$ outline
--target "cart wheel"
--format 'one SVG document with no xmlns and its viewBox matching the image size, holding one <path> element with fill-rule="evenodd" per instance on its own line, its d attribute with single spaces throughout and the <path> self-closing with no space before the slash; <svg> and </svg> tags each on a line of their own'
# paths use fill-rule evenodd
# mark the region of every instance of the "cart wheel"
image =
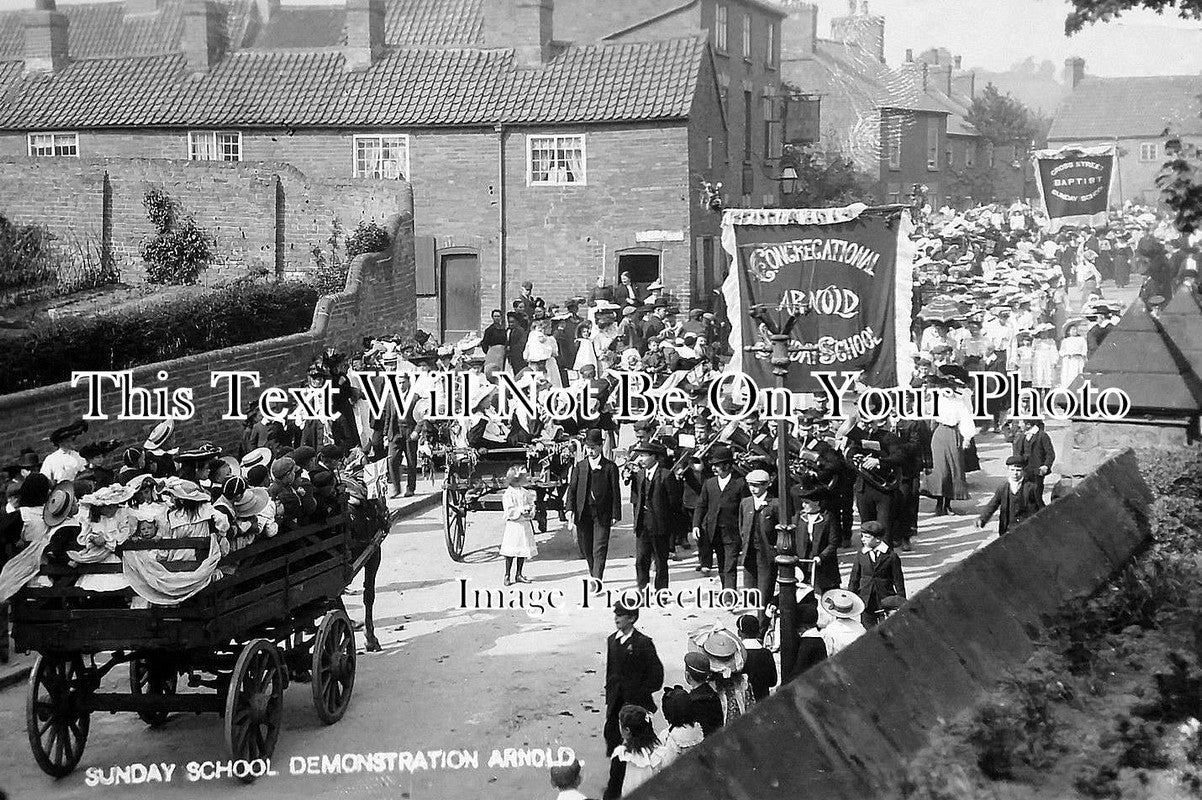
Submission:
<svg viewBox="0 0 1202 800">
<path fill-rule="evenodd" d="M 462 558 L 466 529 L 466 517 L 467 511 L 464 506 L 466 494 L 449 487 L 444 490 L 444 524 L 447 550 L 453 561 L 460 562 Z"/>
<path fill-rule="evenodd" d="M 129 671 L 131 694 L 153 696 L 176 695 L 179 675 L 173 667 L 167 667 L 147 658 L 134 658 L 129 665 Z M 171 712 L 155 710 L 156 711 L 138 711 L 138 715 L 150 728 L 158 727 L 165 723 Z"/>
<path fill-rule="evenodd" d="M 26 724 L 29 741 L 35 759 L 41 770 L 58 779 L 71 773 L 81 759 L 89 730 L 90 712 L 80 709 L 80 700 L 92 690 L 84 686 L 84 665 L 80 655 L 66 656 L 47 654 L 38 657 L 31 673 L 26 709 Z"/>
<path fill-rule="evenodd" d="M 224 718 L 225 740 L 233 758 L 247 761 L 271 758 L 278 737 L 282 714 L 282 698 L 286 678 L 279 650 L 272 642 L 264 639 L 256 639 L 247 644 L 240 653 L 233 672 L 227 693 Z M 239 779 L 246 783 L 253 782 L 255 777 L 248 775 Z"/>
<path fill-rule="evenodd" d="M 317 632 L 312 649 L 312 677 L 311 686 L 314 705 L 320 719 L 327 725 L 338 722 L 344 715 L 349 703 L 354 683 L 356 660 L 356 652 L 352 623 L 344 610 L 334 610 L 325 616 Z"/>
</svg>

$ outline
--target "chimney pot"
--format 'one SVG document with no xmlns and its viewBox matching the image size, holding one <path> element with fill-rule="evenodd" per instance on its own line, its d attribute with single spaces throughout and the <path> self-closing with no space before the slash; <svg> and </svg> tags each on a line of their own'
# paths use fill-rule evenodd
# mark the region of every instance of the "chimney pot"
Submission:
<svg viewBox="0 0 1202 800">
<path fill-rule="evenodd" d="M 1070 89 L 1075 88 L 1081 81 L 1084 77 L 1085 67 L 1085 59 L 1078 57 L 1071 57 L 1065 60 L 1065 82 Z"/>
<path fill-rule="evenodd" d="M 221 57 L 222 36 L 220 11 L 215 4 L 206 0 L 190 0 L 184 8 L 183 21 L 182 50 L 190 72 L 198 74 L 207 72 Z"/>
<path fill-rule="evenodd" d="M 34 9 L 24 13 L 23 21 L 24 45 L 24 67 L 27 72 L 56 72 L 69 64 L 69 21 L 65 14 L 57 10 L 55 0 L 36 0 Z"/>
<path fill-rule="evenodd" d="M 953 65 L 955 70 L 959 70 L 962 69 L 962 56 L 956 55 L 953 60 Z"/>
<path fill-rule="evenodd" d="M 908 64 L 913 62 L 913 49 L 908 47 L 905 51 L 905 60 Z"/>
<path fill-rule="evenodd" d="M 350 71 L 362 70 L 367 68 L 378 59 L 384 50 L 384 36 L 385 8 L 382 0 L 346 0 L 346 17 L 344 58 L 346 69 Z"/>
</svg>

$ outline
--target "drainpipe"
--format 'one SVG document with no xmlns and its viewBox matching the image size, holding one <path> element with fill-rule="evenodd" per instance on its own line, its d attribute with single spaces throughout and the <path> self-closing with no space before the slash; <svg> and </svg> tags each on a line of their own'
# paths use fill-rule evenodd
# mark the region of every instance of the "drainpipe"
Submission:
<svg viewBox="0 0 1202 800">
<path fill-rule="evenodd" d="M 497 123 L 494 128 L 498 136 L 498 234 L 499 255 L 498 259 L 499 305 L 504 315 L 507 309 L 506 296 L 506 228 L 505 157 L 505 126 L 501 123 Z"/>
</svg>

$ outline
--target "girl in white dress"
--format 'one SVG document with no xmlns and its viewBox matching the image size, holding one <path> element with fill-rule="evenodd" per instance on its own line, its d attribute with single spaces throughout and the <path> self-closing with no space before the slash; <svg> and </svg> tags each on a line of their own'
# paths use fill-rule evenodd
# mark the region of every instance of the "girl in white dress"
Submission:
<svg viewBox="0 0 1202 800">
<path fill-rule="evenodd" d="M 502 500 L 505 523 L 499 550 L 505 561 L 505 572 L 504 585 L 509 586 L 515 583 L 532 583 L 523 574 L 524 561 L 537 555 L 532 523 L 535 514 L 536 494 L 525 487 L 530 477 L 524 466 L 516 465 L 509 468 L 506 475 L 507 488 L 503 494 Z M 514 559 L 516 559 L 516 575 L 511 579 Z"/>
<path fill-rule="evenodd" d="M 115 484 L 83 496 L 79 501 L 85 512 L 80 515 L 81 531 L 77 538 L 81 550 L 68 552 L 69 559 L 80 564 L 121 564 L 121 557 L 116 554 L 116 548 L 136 533 L 138 523 L 131 509 L 125 505 L 136 493 L 132 487 Z M 102 574 L 86 574 L 80 576 L 75 584 L 77 588 L 93 591 L 118 591 L 128 587 L 129 583 L 122 573 Z"/>
<path fill-rule="evenodd" d="M 1087 340 L 1081 333 L 1081 321 L 1076 319 L 1067 321 L 1064 328 L 1065 334 L 1060 345 L 1060 373 L 1059 386 L 1066 389 L 1077 376 L 1083 372 L 1088 350 Z"/>
<path fill-rule="evenodd" d="M 625 773 L 622 784 L 622 796 L 626 796 L 662 769 L 666 763 L 662 754 L 659 750 L 660 741 L 653 730 L 651 714 L 645 709 L 635 705 L 624 705 L 619 713 L 619 725 L 623 740 L 613 751 L 611 758 L 625 763 Z"/>
</svg>

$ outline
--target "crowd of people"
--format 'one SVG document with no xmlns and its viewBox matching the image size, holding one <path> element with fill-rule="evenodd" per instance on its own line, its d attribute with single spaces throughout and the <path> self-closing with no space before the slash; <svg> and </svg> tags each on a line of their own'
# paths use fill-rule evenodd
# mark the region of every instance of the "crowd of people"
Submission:
<svg viewBox="0 0 1202 800">
<path fill-rule="evenodd" d="M 671 563 L 685 561 L 725 589 L 756 588 L 766 603 L 739 618 L 734 631 L 720 625 L 696 637 L 681 663 L 683 683 L 662 693 L 666 728 L 656 733 L 652 720 L 666 676 L 652 641 L 635 628 L 639 609 L 618 607 L 607 653 L 605 738 L 612 768 L 606 798 L 625 793 L 767 695 L 772 687 L 833 655 L 905 602 L 904 553 L 912 550 L 923 496 L 931 499 L 935 517 L 960 513 L 954 504 L 969 499 L 967 475 L 981 468 L 974 444 L 981 432 L 1005 430 L 1013 443 L 1006 476 L 976 521 L 982 527 L 997 513 L 1002 535 L 1041 507 L 1056 455 L 1041 418 L 1010 419 L 1001 405 L 984 421 L 973 418 L 972 372 L 1015 372 L 1036 391 L 1071 385 L 1125 309 L 1105 293 L 1143 275 L 1140 295 L 1153 313 L 1196 268 L 1196 249 L 1188 241 L 1168 236 L 1142 208 L 1116 212 L 1108 228 L 1045 234 L 1034 215 L 988 208 L 931 213 L 915 227 L 914 339 L 898 347 L 915 365 L 911 385 L 929 387 L 943 397 L 936 419 L 832 420 L 832 410 L 818 401 L 787 424 L 750 417 L 725 424 L 706 404 L 706 389 L 728 362 L 730 324 L 722 307 L 681 309 L 658 281 L 638 286 L 624 273 L 614 287 L 601 280 L 586 294 L 548 305 L 527 281 L 510 309 L 493 311 L 491 325 L 454 343 L 438 343 L 427 333 L 374 336 L 353 358 L 328 350 L 308 371 L 311 386 L 334 385 L 336 418 L 295 423 L 248 417 L 234 454 L 203 442 L 186 449 L 174 448 L 172 423 L 157 425 L 138 447 L 103 439 L 75 447 L 88 428 L 82 421 L 54 431 L 45 457 L 30 446 L 8 467 L 7 508 L 0 525 L 6 565 L 0 575 L 0 601 L 38 576 L 42 566 L 124 562 L 123 572 L 60 577 L 96 592 L 134 592 L 133 602 L 179 602 L 220 576 L 223 555 L 354 506 L 379 512 L 381 496 L 413 495 L 420 470 L 440 451 L 578 442 L 578 456 L 567 467 L 558 501 L 589 576 L 603 580 L 614 526 L 624 518 L 624 493 L 629 495 L 637 587 L 668 588 Z M 357 383 L 358 373 L 401 372 L 402 391 L 432 371 L 462 371 L 483 391 L 465 416 L 451 422 L 434 420 L 421 401 L 372 416 Z M 537 556 L 540 496 L 529 488 L 529 473 L 517 466 L 507 474 L 501 542 L 505 585 L 529 583 L 524 564 Z M 804 574 L 798 615 L 800 643 L 792 674 L 779 675 L 772 654 L 781 637 L 775 613 L 777 528 L 787 508 Z M 623 370 L 649 373 L 693 400 L 687 418 L 624 422 L 607 403 Z M 519 407 L 501 416 L 497 373 L 506 371 L 535 392 L 581 383 L 597 391 L 598 413 L 564 421 Z M 120 552 L 124 540 L 199 537 L 210 540 L 191 571 L 167 570 L 162 563 L 187 556 L 176 550 Z M 778 497 L 775 446 L 778 424 L 785 424 L 789 450 L 788 498 Z M 577 764 L 552 776 L 561 791 L 576 791 L 581 773 Z M 379 648 L 370 625 L 369 591 L 368 648 Z M 378 554 L 366 580 L 373 586 Z"/>
</svg>

